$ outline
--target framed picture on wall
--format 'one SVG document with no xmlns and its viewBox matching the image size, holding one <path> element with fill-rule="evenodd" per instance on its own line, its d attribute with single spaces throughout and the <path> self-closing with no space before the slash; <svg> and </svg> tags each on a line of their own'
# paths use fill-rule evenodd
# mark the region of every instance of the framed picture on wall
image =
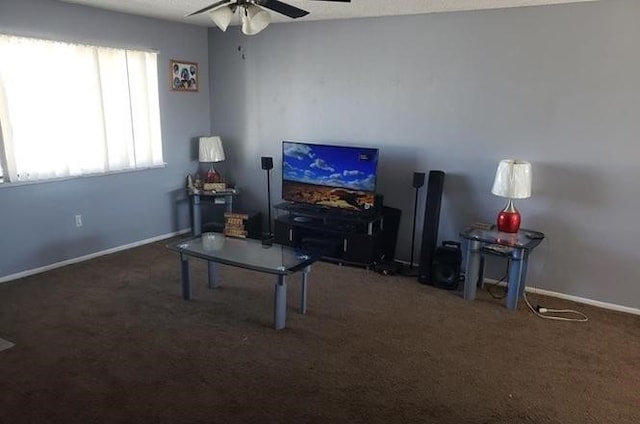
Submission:
<svg viewBox="0 0 640 424">
<path fill-rule="evenodd" d="M 171 89 L 175 91 L 185 91 L 196 92 L 198 91 L 199 81 L 198 64 L 194 62 L 181 61 L 170 59 L 170 66 Z"/>
</svg>

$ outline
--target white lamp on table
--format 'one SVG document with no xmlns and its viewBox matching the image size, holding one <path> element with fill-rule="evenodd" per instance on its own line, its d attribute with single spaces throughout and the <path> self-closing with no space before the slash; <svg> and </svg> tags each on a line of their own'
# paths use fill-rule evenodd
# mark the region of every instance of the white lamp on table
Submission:
<svg viewBox="0 0 640 424">
<path fill-rule="evenodd" d="M 492 193 L 498 196 L 507 198 L 508 202 L 505 208 L 498 214 L 497 221 L 497 229 L 502 232 L 515 233 L 519 230 L 521 219 L 520 213 L 513 204 L 513 199 L 522 199 L 531 197 L 532 169 L 530 162 L 522 160 L 506 159 L 500 161 L 496 173 L 492 189 Z"/>
<path fill-rule="evenodd" d="M 221 182 L 221 176 L 215 169 L 213 165 L 216 162 L 220 162 L 225 160 L 225 155 L 221 140 L 219 136 L 199 137 L 199 162 L 209 163 L 211 164 L 205 180 L 207 182 L 215 182 L 213 183 Z"/>
</svg>

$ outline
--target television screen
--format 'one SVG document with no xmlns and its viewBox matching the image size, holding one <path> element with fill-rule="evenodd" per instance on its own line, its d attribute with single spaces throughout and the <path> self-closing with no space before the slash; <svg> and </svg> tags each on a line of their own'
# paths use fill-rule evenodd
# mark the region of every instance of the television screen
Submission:
<svg viewBox="0 0 640 424">
<path fill-rule="evenodd" d="M 282 147 L 282 198 L 287 201 L 357 211 L 366 211 L 373 208 L 374 204 L 378 155 L 378 149 L 372 148 L 327 145 L 298 142 L 284 141 Z"/>
</svg>

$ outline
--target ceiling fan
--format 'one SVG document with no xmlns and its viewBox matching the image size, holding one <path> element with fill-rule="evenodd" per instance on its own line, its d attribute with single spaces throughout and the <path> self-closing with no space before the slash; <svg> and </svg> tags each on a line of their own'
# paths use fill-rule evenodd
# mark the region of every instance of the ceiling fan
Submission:
<svg viewBox="0 0 640 424">
<path fill-rule="evenodd" d="M 309 12 L 299 8 L 277 0 L 221 0 L 201 9 L 186 15 L 188 17 L 203 13 L 207 13 L 212 20 L 222 31 L 226 30 L 237 9 L 240 9 L 240 15 L 242 26 L 241 31 L 247 35 L 253 35 L 263 30 L 271 21 L 270 14 L 264 9 L 268 9 L 294 19 L 306 16 Z M 316 1 L 323 1 L 349 3 L 352 0 L 313 0 Z"/>
</svg>

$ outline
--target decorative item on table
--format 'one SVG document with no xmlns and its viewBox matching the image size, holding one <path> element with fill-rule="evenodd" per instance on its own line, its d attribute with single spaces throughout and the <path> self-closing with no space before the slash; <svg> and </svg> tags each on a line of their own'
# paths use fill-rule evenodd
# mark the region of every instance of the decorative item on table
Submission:
<svg viewBox="0 0 640 424">
<path fill-rule="evenodd" d="M 198 92 L 198 64 L 194 62 L 181 61 L 170 59 L 170 67 L 171 89 L 174 91 L 183 91 Z"/>
<path fill-rule="evenodd" d="M 196 173 L 194 181 L 194 188 L 199 190 L 202 189 L 202 180 L 199 173 Z"/>
<path fill-rule="evenodd" d="M 492 191 L 494 195 L 507 198 L 508 202 L 505 208 L 498 214 L 497 221 L 497 225 L 498 231 L 510 233 L 517 233 L 520 227 L 521 219 L 520 214 L 513 204 L 513 199 L 523 199 L 531 197 L 532 171 L 531 165 L 528 161 L 510 159 L 500 160 L 496 173 Z"/>
<path fill-rule="evenodd" d="M 235 237 L 246 238 L 248 233 L 244 223 L 249 219 L 249 215 L 241 213 L 232 213 L 228 212 L 224 214 L 225 219 L 225 223 L 224 234 L 228 236 Z"/>
<path fill-rule="evenodd" d="M 211 232 L 207 232 L 202 234 L 202 245 L 204 250 L 211 251 L 219 250 L 223 247 L 225 240 L 225 235 Z"/>
<path fill-rule="evenodd" d="M 224 161 L 225 159 L 225 154 L 220 137 L 217 136 L 199 137 L 199 162 L 204 163 L 210 163 L 210 167 L 206 175 L 204 183 L 224 183 L 222 176 L 216 171 L 213 165 L 214 163 Z"/>
<path fill-rule="evenodd" d="M 206 191 L 212 191 L 217 192 L 226 191 L 227 189 L 226 183 L 222 182 L 214 182 L 208 183 L 210 182 L 205 182 L 203 185 L 203 190 Z"/>
<path fill-rule="evenodd" d="M 200 191 L 202 187 L 201 181 L 200 180 L 198 174 L 193 175 L 189 174 L 188 173 L 186 180 L 186 187 L 190 194 L 198 194 Z"/>
<path fill-rule="evenodd" d="M 495 224 L 482 222 L 476 222 L 470 225 L 472 229 L 488 231 L 492 230 L 495 228 Z"/>
</svg>

